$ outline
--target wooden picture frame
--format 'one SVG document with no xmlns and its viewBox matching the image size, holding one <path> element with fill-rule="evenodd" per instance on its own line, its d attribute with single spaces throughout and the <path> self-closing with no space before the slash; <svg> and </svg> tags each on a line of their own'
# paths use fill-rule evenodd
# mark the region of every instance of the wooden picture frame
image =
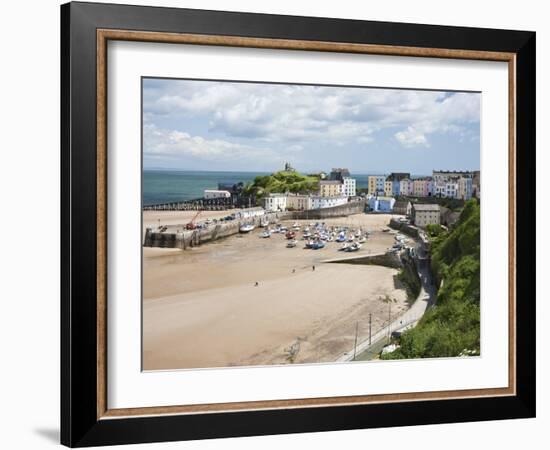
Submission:
<svg viewBox="0 0 550 450">
<path fill-rule="evenodd" d="M 535 86 L 535 33 L 530 32 L 314 18 L 86 3 L 69 3 L 61 7 L 61 143 L 61 205 L 61 275 L 61 442 L 69 446 L 84 446 L 351 429 L 360 428 L 534 417 L 535 413 Z M 107 165 L 106 161 L 107 133 L 106 98 L 107 82 L 107 44 L 109 40 L 173 43 L 350 53 L 505 61 L 509 68 L 509 233 L 509 384 L 507 388 L 436 392 L 211 404 L 198 406 L 182 405 L 127 409 L 108 409 L 106 349 L 107 335 L 106 279 L 107 269 Z"/>
</svg>

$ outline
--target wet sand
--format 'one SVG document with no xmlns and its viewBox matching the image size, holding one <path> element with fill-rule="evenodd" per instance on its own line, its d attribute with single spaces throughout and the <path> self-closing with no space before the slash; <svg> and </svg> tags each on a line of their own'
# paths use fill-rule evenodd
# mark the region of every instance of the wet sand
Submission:
<svg viewBox="0 0 550 450">
<path fill-rule="evenodd" d="M 274 364 L 324 362 L 333 361 L 344 352 L 353 349 L 356 323 L 360 340 L 368 336 L 368 317 L 372 312 L 372 331 L 378 330 L 388 318 L 389 305 L 381 300 L 388 295 L 396 300 L 391 306 L 392 318 L 406 309 L 406 293 L 395 280 L 396 270 L 383 267 L 321 263 L 325 260 L 348 255 L 337 251 L 341 244 L 330 243 L 322 250 L 304 250 L 302 240 L 296 248 L 288 249 L 283 235 L 275 234 L 269 239 L 259 238 L 260 229 L 245 235 L 237 235 L 185 251 L 180 250 L 144 248 L 144 289 L 143 322 L 144 370 Z M 356 255 L 383 252 L 394 243 L 393 235 L 380 231 L 387 226 L 390 216 L 358 214 L 350 217 L 324 220 L 329 225 L 348 225 L 371 231 L 371 236 Z M 161 219 L 165 225 L 168 220 L 184 223 L 192 212 L 167 213 Z M 158 222 L 158 212 L 144 213 L 144 226 Z M 216 212 L 220 217 L 227 213 Z"/>
</svg>

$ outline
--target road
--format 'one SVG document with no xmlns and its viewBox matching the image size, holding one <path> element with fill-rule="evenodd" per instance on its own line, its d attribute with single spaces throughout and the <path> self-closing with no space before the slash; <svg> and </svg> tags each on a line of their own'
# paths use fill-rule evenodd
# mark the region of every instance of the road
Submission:
<svg viewBox="0 0 550 450">
<path fill-rule="evenodd" d="M 414 327 L 424 314 L 427 308 L 435 302 L 435 298 L 436 290 L 433 284 L 429 264 L 429 259 L 415 258 L 418 272 L 421 282 L 421 289 L 417 298 L 413 304 L 407 311 L 390 323 L 389 330 L 387 326 L 372 335 L 370 345 L 368 339 L 358 344 L 355 353 L 353 349 L 345 353 L 336 360 L 338 362 L 345 362 L 354 360 L 354 353 L 357 356 L 382 339 L 387 339 L 391 332 L 403 330 Z M 417 244 L 417 249 L 416 254 L 419 255 L 419 244 Z"/>
</svg>

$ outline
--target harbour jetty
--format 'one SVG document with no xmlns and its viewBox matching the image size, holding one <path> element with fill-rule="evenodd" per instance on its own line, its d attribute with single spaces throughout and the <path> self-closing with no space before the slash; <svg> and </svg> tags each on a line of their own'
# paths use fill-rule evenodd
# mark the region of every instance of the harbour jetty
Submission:
<svg viewBox="0 0 550 450">
<path fill-rule="evenodd" d="M 239 233 L 240 228 L 246 224 L 251 224 L 256 227 L 261 225 L 263 221 L 275 222 L 286 218 L 285 213 L 267 213 L 260 211 L 263 214 L 252 215 L 229 221 L 210 223 L 204 227 L 187 230 L 185 224 L 177 225 L 171 225 L 169 230 L 162 231 L 151 228 L 146 228 L 143 246 L 148 247 L 171 248 L 178 248 L 184 250 L 191 247 L 194 247 Z M 174 227 L 176 231 L 171 231 Z"/>
</svg>

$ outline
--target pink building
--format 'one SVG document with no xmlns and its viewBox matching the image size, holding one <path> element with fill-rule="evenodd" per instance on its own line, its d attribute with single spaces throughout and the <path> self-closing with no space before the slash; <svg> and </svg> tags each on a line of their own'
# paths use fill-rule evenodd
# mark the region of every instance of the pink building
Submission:
<svg viewBox="0 0 550 450">
<path fill-rule="evenodd" d="M 413 194 L 418 197 L 427 197 L 433 195 L 433 182 L 431 177 L 424 177 L 426 178 L 421 178 L 413 180 Z"/>
</svg>

